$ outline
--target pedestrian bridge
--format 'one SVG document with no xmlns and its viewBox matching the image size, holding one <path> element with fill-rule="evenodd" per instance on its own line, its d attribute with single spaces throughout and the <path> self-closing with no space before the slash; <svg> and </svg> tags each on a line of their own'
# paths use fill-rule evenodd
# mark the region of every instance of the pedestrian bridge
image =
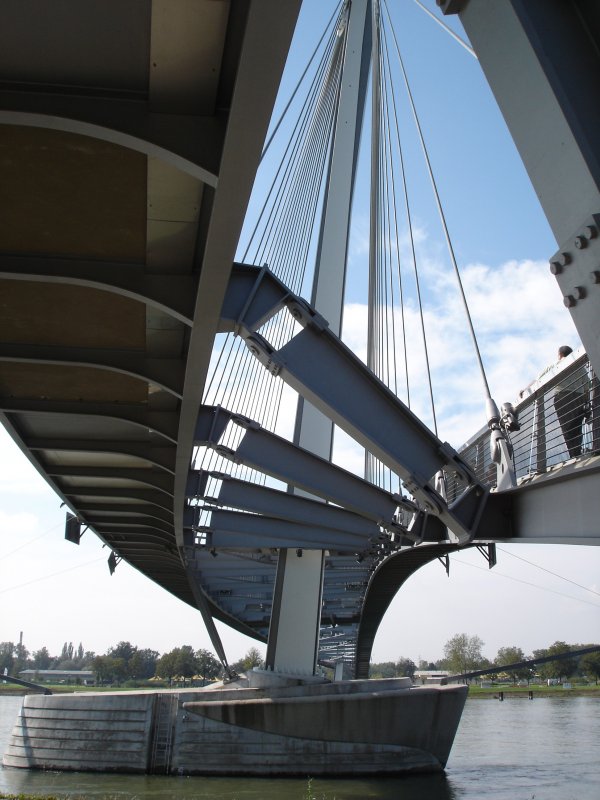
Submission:
<svg viewBox="0 0 600 800">
<path fill-rule="evenodd" d="M 61 15 L 54 4 L 25 0 L 0 8 L 0 48 L 3 54 L 0 93 L 0 281 L 0 407 L 2 422 L 16 443 L 70 509 L 66 535 L 75 541 L 85 525 L 111 548 L 111 570 L 123 558 L 168 591 L 200 610 L 221 655 L 213 619 L 266 642 L 273 608 L 278 552 L 325 551 L 319 659 L 352 662 L 356 676 L 364 676 L 377 626 L 397 589 L 416 568 L 461 547 L 480 546 L 491 562 L 495 542 L 536 541 L 598 545 L 598 396 L 596 376 L 584 353 L 571 360 L 562 373 L 534 386 L 517 404 L 521 430 L 511 432 L 517 483 L 512 489 L 497 488 L 486 430 L 457 452 L 437 439 L 328 329 L 328 321 L 266 268 L 234 264 L 236 247 L 300 3 L 265 0 L 249 3 L 201 2 L 63 3 Z M 387 492 L 274 435 L 252 417 L 224 404 L 206 404 L 206 381 L 215 337 L 224 330 L 236 335 L 271 381 L 282 378 L 402 479 L 404 492 Z M 573 457 L 553 405 L 554 384 L 584 376 L 590 393 L 580 454 Z M 285 342 L 268 340 L 268 321 L 288 313 L 298 326 Z M 219 467 L 194 468 L 195 453 L 203 448 L 219 455 Z M 278 487 L 294 485 L 314 497 L 291 495 Z M 575 305 L 586 295 L 564 288 Z M 246 480 L 248 473 L 281 483 Z M 589 235 L 589 256 L 598 233 Z M 444 476 L 444 492 L 434 479 Z"/>
</svg>

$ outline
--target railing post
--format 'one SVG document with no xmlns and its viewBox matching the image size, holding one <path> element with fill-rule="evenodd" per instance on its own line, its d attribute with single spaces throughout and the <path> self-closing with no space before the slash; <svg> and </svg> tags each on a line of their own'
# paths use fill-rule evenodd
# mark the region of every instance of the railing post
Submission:
<svg viewBox="0 0 600 800">
<path fill-rule="evenodd" d="M 591 389 L 591 402 L 592 424 L 592 450 L 594 454 L 600 452 L 600 382 L 596 376 L 592 372 Z"/>
<path fill-rule="evenodd" d="M 536 397 L 535 404 L 536 428 L 537 432 L 536 453 L 536 470 L 539 472 L 545 472 L 547 467 L 546 446 L 545 413 L 545 396 L 542 392 L 542 396 Z"/>
</svg>

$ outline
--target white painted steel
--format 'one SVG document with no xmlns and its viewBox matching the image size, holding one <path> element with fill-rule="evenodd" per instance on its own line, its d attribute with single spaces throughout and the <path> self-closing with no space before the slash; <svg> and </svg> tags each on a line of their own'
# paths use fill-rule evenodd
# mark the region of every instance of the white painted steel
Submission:
<svg viewBox="0 0 600 800">
<path fill-rule="evenodd" d="M 331 329 L 340 336 L 341 330 L 350 217 L 356 160 L 364 99 L 361 89 L 361 75 L 363 68 L 365 26 L 371 0 L 354 0 L 350 7 L 342 83 L 323 218 L 311 304 L 328 319 Z M 268 649 L 267 662 L 275 668 L 294 664 L 298 669 L 313 672 L 316 666 L 320 620 L 323 559 L 322 551 L 304 551 L 304 558 L 297 559 L 294 551 L 288 551 L 279 614 L 273 617 Z M 310 403 L 300 401 L 294 443 L 325 458 L 331 458 L 333 424 Z M 296 576 L 301 574 L 301 594 L 294 603 L 287 600 L 288 587 L 296 586 Z M 295 571 L 288 580 L 287 571 L 291 567 Z"/>
</svg>

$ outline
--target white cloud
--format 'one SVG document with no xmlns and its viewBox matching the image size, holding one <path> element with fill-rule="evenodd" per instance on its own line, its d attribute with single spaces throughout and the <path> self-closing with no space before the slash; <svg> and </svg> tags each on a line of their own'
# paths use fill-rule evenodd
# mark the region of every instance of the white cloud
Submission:
<svg viewBox="0 0 600 800">
<path fill-rule="evenodd" d="M 537 376 L 543 367 L 554 360 L 558 345 L 569 343 L 576 348 L 579 340 L 570 316 L 561 305 L 546 262 L 510 261 L 495 268 L 480 264 L 469 265 L 462 272 L 463 284 L 492 396 L 498 404 L 516 398 L 519 390 Z M 465 313 L 454 278 L 437 258 L 430 258 L 424 257 L 424 274 L 428 287 L 423 317 L 436 412 L 440 436 L 457 446 L 485 424 L 485 394 Z M 404 326 L 406 339 L 411 409 L 432 428 L 432 417 L 425 353 L 418 306 L 412 293 L 404 310 Z M 351 303 L 344 308 L 344 341 L 366 362 L 367 304 Z M 397 309 L 394 316 L 397 350 L 396 360 L 398 393 L 402 400 L 407 400 L 401 313 Z M 421 236 L 421 247 L 427 243 Z"/>
</svg>

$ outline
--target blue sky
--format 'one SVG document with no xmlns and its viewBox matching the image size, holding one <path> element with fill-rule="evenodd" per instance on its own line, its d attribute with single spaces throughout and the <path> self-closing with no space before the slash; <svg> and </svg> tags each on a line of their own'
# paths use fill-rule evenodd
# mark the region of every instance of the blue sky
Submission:
<svg viewBox="0 0 600 800">
<path fill-rule="evenodd" d="M 546 262 L 557 246 L 476 60 L 430 19 L 412 0 L 397 0 L 390 5 L 427 143 L 496 401 L 511 399 L 553 358 L 558 345 L 579 341 Z M 158 588 L 123 562 L 111 578 L 106 563 L 108 552 L 90 532 L 84 535 L 79 549 L 63 539 L 64 508 L 2 430 L 0 435 L 0 641 L 18 640 L 20 630 L 30 651 L 45 645 L 57 653 L 66 639 L 101 653 L 122 639 L 163 652 L 181 644 L 211 647 L 198 613 Z M 466 552 L 454 559 L 449 580 L 438 563 L 419 571 L 400 592 L 383 622 L 374 650 L 375 661 L 403 656 L 433 660 L 442 655 L 444 642 L 457 632 L 479 635 L 485 643 L 484 653 L 492 659 L 500 646 L 518 645 L 528 652 L 560 639 L 570 642 L 600 641 L 600 549 L 531 545 L 502 548 L 497 569 L 488 571 L 480 555 Z M 457 446 L 484 424 L 483 401 L 462 315 L 456 304 L 447 257 L 415 143 L 407 132 L 419 241 L 424 263 L 426 312 L 434 343 L 435 393 L 441 405 L 441 436 Z M 344 333 L 349 345 L 364 353 L 366 313 L 364 302 L 365 233 L 368 229 L 366 190 L 359 188 L 356 197 Z M 306 1 L 282 94 L 288 95 L 306 53 L 311 51 L 335 4 L 330 0 Z M 233 661 L 244 653 L 253 642 L 220 626 L 227 652 Z M 336 457 L 347 465 L 362 460 L 359 452 L 341 435 L 336 439 Z M 536 563 L 589 589 L 579 589 L 535 567 Z M 427 422 L 426 397 L 417 400 Z M 417 365 L 420 345 L 415 343 L 412 354 Z M 447 22 L 459 30 L 456 18 L 447 18 Z M 437 13 L 433 0 L 426 4 Z"/>
</svg>

